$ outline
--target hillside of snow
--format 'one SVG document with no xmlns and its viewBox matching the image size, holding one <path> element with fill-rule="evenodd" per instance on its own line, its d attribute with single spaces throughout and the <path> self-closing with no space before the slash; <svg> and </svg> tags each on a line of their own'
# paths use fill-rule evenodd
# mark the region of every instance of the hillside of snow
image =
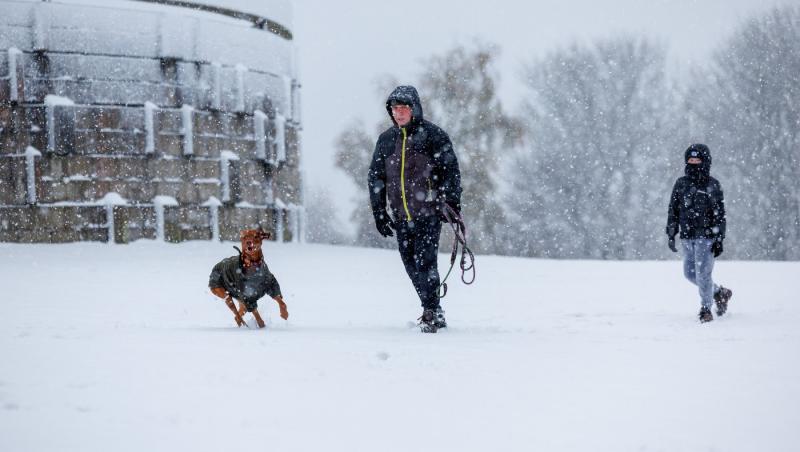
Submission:
<svg viewBox="0 0 800 452">
<path fill-rule="evenodd" d="M 696 321 L 698 294 L 682 277 L 680 262 L 559 261 L 477 256 L 477 283 L 464 287 L 454 276 L 443 304 L 451 327 L 437 334 L 423 334 L 409 325 L 422 311 L 396 251 L 295 244 L 265 243 L 266 260 L 281 284 L 290 314 L 288 323 L 279 318 L 276 303 L 263 298 L 259 309 L 269 320 L 266 330 L 236 328 L 231 313 L 206 289 L 209 272 L 217 261 L 235 253 L 231 243 L 196 242 L 174 245 L 146 241 L 122 246 L 86 243 L 59 245 L 0 245 L 0 273 L 3 285 L 0 313 L 0 451 L 214 451 L 227 450 L 302 451 L 533 451 L 795 451 L 800 443 L 800 309 L 796 286 L 800 263 L 718 261 L 714 279 L 735 291 L 728 315 L 703 326 Z M 440 255 L 440 269 L 450 256 Z"/>
</svg>

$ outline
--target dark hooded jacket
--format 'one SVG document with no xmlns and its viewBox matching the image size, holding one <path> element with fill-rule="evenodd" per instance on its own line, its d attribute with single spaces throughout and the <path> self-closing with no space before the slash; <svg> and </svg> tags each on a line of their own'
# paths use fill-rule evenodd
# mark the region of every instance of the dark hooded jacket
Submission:
<svg viewBox="0 0 800 452">
<path fill-rule="evenodd" d="M 685 154 L 685 175 L 675 182 L 670 199 L 666 231 L 668 236 L 673 237 L 680 231 L 680 239 L 712 238 L 721 240 L 725 238 L 726 228 L 726 221 L 723 192 L 720 183 L 714 178 L 710 176 L 711 156 L 708 147 L 702 144 L 694 144 L 688 148 Z M 689 164 L 688 159 L 692 157 L 700 158 L 703 162 L 699 164 Z"/>
<path fill-rule="evenodd" d="M 263 260 L 257 265 L 245 272 L 242 261 L 241 256 L 232 256 L 221 261 L 214 266 L 209 278 L 209 288 L 222 287 L 234 298 L 244 303 L 250 312 L 257 307 L 257 301 L 268 293 L 273 299 L 281 294 L 281 290 L 278 282 Z"/>
<path fill-rule="evenodd" d="M 388 200 L 392 215 L 395 219 L 408 221 L 424 216 L 438 215 L 441 204 L 445 203 L 460 211 L 461 180 L 457 159 L 449 136 L 438 126 L 424 119 L 422 107 L 416 88 L 410 86 L 399 86 L 391 93 L 386 102 L 386 109 L 394 125 L 382 133 L 378 138 L 368 176 L 368 183 L 371 205 L 374 214 L 385 212 Z M 392 117 L 391 106 L 394 102 L 410 105 L 412 109 L 412 120 L 404 127 L 399 127 Z"/>
</svg>

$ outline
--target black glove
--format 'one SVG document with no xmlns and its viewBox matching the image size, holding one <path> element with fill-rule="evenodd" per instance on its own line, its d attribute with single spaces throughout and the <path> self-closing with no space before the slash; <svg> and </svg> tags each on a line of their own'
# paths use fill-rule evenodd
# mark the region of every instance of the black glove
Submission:
<svg viewBox="0 0 800 452">
<path fill-rule="evenodd" d="M 668 241 L 668 245 L 669 249 L 673 252 L 677 252 L 677 249 L 675 243 L 675 237 L 673 236 L 669 236 Z"/>
<path fill-rule="evenodd" d="M 377 211 L 379 212 L 373 212 L 375 220 L 376 227 L 379 233 L 384 237 L 390 237 L 394 235 L 393 230 L 395 226 L 393 222 L 389 216 L 384 210 L 383 212 Z"/>
<path fill-rule="evenodd" d="M 722 239 L 716 239 L 712 245 L 711 249 L 714 257 L 716 258 L 723 253 L 723 243 Z"/>
</svg>

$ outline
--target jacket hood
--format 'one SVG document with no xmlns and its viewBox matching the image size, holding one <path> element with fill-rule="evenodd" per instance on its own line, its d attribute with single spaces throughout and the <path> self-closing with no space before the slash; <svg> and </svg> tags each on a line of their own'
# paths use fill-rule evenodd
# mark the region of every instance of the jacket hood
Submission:
<svg viewBox="0 0 800 452">
<path fill-rule="evenodd" d="M 386 109 L 389 116 L 395 126 L 398 126 L 391 113 L 391 103 L 400 103 L 412 106 L 412 114 L 411 125 L 415 125 L 421 123 L 423 120 L 423 111 L 420 99 L 417 91 L 415 87 L 408 85 L 403 85 L 395 88 L 386 100 Z"/>
<path fill-rule="evenodd" d="M 698 178 L 707 180 L 710 174 L 710 169 L 712 160 L 709 148 L 703 144 L 692 144 L 685 152 L 684 159 L 686 166 L 685 171 L 686 175 L 698 180 Z M 689 158 L 699 158 L 703 162 L 698 165 L 688 163 Z"/>
</svg>

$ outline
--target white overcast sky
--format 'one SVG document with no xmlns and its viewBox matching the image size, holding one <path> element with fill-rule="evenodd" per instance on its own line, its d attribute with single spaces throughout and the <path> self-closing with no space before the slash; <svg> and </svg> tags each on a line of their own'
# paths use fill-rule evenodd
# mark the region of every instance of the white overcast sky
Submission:
<svg viewBox="0 0 800 452">
<path fill-rule="evenodd" d="M 354 118 L 361 118 L 370 129 L 375 122 L 387 118 L 381 99 L 376 97 L 374 80 L 382 74 L 392 74 L 402 83 L 411 83 L 420 71 L 420 60 L 460 43 L 469 43 L 475 38 L 498 45 L 501 50 L 497 71 L 501 76 L 501 96 L 508 110 L 515 111 L 521 93 L 519 75 L 521 63 L 573 42 L 631 32 L 642 33 L 666 43 L 678 73 L 695 64 L 701 64 L 745 17 L 778 4 L 800 4 L 800 0 L 493 0 L 447 0 L 411 0 L 390 2 L 369 0 L 296 0 L 294 4 L 294 31 L 298 51 L 300 78 L 302 84 L 303 160 L 307 186 L 315 186 L 330 192 L 345 219 L 353 207 L 351 199 L 356 188 L 333 165 L 333 143 L 338 133 Z"/>
</svg>

